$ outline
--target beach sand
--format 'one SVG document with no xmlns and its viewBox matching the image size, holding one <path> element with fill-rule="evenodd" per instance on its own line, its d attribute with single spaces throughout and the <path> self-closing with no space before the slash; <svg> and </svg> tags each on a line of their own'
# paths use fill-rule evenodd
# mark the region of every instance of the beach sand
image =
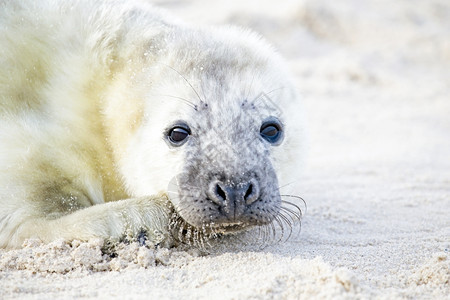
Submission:
<svg viewBox="0 0 450 300">
<path fill-rule="evenodd" d="M 35 240 L 28 240 L 21 250 L 0 251 L 0 299 L 95 298 L 208 299 L 450 299 L 450 22 L 450 2 L 443 0 L 362 0 L 256 1 L 218 0 L 162 1 L 154 2 L 189 22 L 201 24 L 231 24 L 252 28 L 268 39 L 286 58 L 303 99 L 308 135 L 307 157 L 301 179 L 282 189 L 283 193 L 302 196 L 306 202 L 300 234 L 294 233 L 288 241 L 263 246 L 228 238 L 208 254 L 196 249 L 149 249 L 132 244 L 121 245 L 115 258 L 102 254 L 100 241 L 66 243 L 58 240 L 46 246 Z"/>
</svg>

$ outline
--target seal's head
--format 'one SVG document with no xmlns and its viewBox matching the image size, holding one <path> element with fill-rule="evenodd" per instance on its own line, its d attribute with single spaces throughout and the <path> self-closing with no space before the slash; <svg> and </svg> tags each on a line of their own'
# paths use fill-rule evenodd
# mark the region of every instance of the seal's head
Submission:
<svg viewBox="0 0 450 300">
<path fill-rule="evenodd" d="M 136 79 L 143 98 L 143 120 L 131 139 L 122 166 L 129 189 L 137 196 L 143 196 L 161 191 L 169 191 L 169 197 L 177 212 L 185 222 L 197 228 L 208 227 L 217 232 L 232 232 L 256 225 L 269 224 L 279 214 L 281 205 L 280 182 L 288 174 L 292 182 L 292 170 L 296 169 L 301 141 L 301 121 L 294 118 L 298 108 L 298 99 L 282 61 L 274 51 L 255 34 L 231 28 L 213 30 L 179 32 L 161 49 L 157 59 L 149 62 L 149 67 Z"/>
</svg>

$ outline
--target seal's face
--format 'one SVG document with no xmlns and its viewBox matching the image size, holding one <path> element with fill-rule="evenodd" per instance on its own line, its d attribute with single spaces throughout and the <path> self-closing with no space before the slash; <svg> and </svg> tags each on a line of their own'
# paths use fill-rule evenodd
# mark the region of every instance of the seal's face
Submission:
<svg viewBox="0 0 450 300">
<path fill-rule="evenodd" d="M 169 196 L 179 215 L 189 224 L 198 228 L 204 227 L 211 228 L 216 232 L 231 232 L 251 226 L 270 223 L 279 213 L 281 202 L 277 174 L 274 164 L 273 149 L 283 147 L 285 125 L 282 112 L 266 93 L 262 85 L 273 86 L 273 82 L 263 82 L 269 78 L 255 73 L 255 65 L 248 69 L 240 69 L 237 75 L 235 61 L 228 69 L 219 71 L 212 68 L 203 67 L 202 73 L 183 75 L 181 84 L 190 87 L 181 98 L 190 99 L 184 110 L 184 114 L 168 124 L 162 134 L 168 148 L 182 157 L 177 173 L 172 179 L 168 187 Z M 196 87 L 189 83 L 196 78 L 201 78 Z M 220 80 L 220 91 L 216 86 Z"/>
<path fill-rule="evenodd" d="M 241 45 L 233 48 L 222 41 L 200 41 L 211 51 L 200 51 L 187 41 L 181 44 L 178 51 L 169 51 L 160 64 L 151 68 L 143 77 L 157 79 L 152 82 L 151 91 L 146 92 L 145 112 L 142 126 L 137 132 L 130 146 L 127 175 L 130 188 L 136 196 L 142 196 L 166 190 L 179 216 L 190 225 L 197 228 L 210 228 L 217 232 L 232 232 L 256 225 L 268 224 L 279 214 L 281 203 L 279 188 L 279 178 L 287 168 L 281 165 L 296 155 L 295 149 L 290 149 L 290 154 L 285 151 L 289 143 L 289 114 L 279 107 L 290 109 L 286 103 L 295 102 L 295 94 L 288 78 L 284 75 L 276 55 L 253 36 L 249 37 L 256 44 L 248 48 Z"/>
<path fill-rule="evenodd" d="M 258 110 L 255 103 L 258 99 L 249 100 L 234 94 L 235 100 L 228 99 L 217 102 L 203 102 L 193 111 L 189 120 L 179 120 L 169 126 L 165 134 L 168 147 L 177 148 L 184 157 L 181 172 L 174 177 L 169 188 L 169 196 L 181 217 L 196 228 L 206 225 L 218 231 L 228 231 L 239 230 L 251 225 L 269 224 L 279 212 L 281 200 L 279 195 L 277 175 L 272 163 L 271 148 L 281 144 L 283 137 L 283 125 L 279 119 L 274 116 L 267 116 Z"/>
</svg>

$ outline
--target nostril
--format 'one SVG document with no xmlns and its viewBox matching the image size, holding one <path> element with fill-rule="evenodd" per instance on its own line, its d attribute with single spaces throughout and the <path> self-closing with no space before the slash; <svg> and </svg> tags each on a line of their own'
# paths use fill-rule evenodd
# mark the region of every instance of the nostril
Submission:
<svg viewBox="0 0 450 300">
<path fill-rule="evenodd" d="M 256 180 L 252 179 L 249 183 L 246 191 L 244 196 L 244 200 L 247 205 L 249 205 L 256 201 L 259 197 L 259 188 L 258 183 Z"/>
<path fill-rule="evenodd" d="M 244 200 L 248 201 L 247 200 L 251 195 L 253 191 L 253 184 L 250 183 L 250 184 L 244 196 Z"/>
<path fill-rule="evenodd" d="M 227 193 L 226 186 L 222 185 L 224 184 L 217 180 L 216 180 L 212 182 L 211 182 L 208 189 L 207 194 L 208 198 L 220 206 L 224 206 L 226 199 L 227 201 L 229 197 Z"/>
<path fill-rule="evenodd" d="M 216 188 L 215 192 L 216 196 L 218 196 L 221 201 L 225 201 L 226 199 L 226 195 L 225 191 L 221 188 L 219 184 L 216 184 Z"/>
</svg>

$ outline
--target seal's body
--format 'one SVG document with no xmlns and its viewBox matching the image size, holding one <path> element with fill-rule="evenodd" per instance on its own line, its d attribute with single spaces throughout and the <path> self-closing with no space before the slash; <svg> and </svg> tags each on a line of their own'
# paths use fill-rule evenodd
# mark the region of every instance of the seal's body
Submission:
<svg viewBox="0 0 450 300">
<path fill-rule="evenodd" d="M 168 230 L 169 216 L 174 211 L 187 224 L 195 228 L 207 227 L 217 232 L 227 232 L 272 222 L 280 211 L 279 181 L 295 167 L 301 140 L 294 113 L 297 105 L 297 96 L 278 56 L 255 34 L 233 28 L 197 28 L 177 21 L 152 7 L 127 1 L 5 1 L 0 3 L 0 137 L 0 247 L 19 247 L 25 238 L 36 237 L 48 242 L 57 238 L 86 240 L 93 237 L 116 238 L 145 231 L 149 239 L 156 243 L 171 244 Z"/>
</svg>

